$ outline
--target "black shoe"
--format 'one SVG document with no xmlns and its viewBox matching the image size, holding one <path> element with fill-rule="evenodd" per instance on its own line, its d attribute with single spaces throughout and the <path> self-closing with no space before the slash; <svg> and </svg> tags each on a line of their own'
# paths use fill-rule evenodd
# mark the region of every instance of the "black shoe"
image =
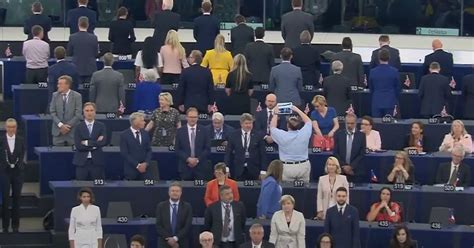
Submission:
<svg viewBox="0 0 474 248">
<path fill-rule="evenodd" d="M 13 233 L 18 233 L 19 231 L 19 229 L 17 228 L 13 228 Z"/>
</svg>

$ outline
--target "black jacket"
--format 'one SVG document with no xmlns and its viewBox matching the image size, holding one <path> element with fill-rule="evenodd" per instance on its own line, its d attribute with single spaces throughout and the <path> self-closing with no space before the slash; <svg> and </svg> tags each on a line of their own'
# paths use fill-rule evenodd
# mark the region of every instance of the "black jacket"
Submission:
<svg viewBox="0 0 474 248">
<path fill-rule="evenodd" d="M 76 150 L 74 154 L 73 160 L 73 164 L 79 166 L 84 166 L 87 160 L 88 153 L 91 152 L 92 160 L 95 165 L 105 165 L 105 157 L 102 149 L 107 143 L 107 133 L 106 128 L 104 124 L 98 121 L 94 121 L 92 129 L 92 133 L 90 134 L 86 123 L 83 121 L 78 124 L 74 131 L 74 143 Z M 87 139 L 87 146 L 81 143 Z M 103 139 L 99 142 L 98 138 L 103 135 Z"/>
<path fill-rule="evenodd" d="M 186 109 L 193 107 L 197 108 L 199 112 L 203 113 L 207 113 L 208 109 L 207 110 L 208 105 L 213 104 L 214 100 L 214 86 L 211 71 L 207 68 L 202 67 L 198 63 L 183 70 L 181 74 L 179 83 L 177 91 L 177 101 L 178 105 L 184 105 Z"/>
<path fill-rule="evenodd" d="M 429 72 L 429 67 L 432 62 L 437 62 L 439 63 L 441 68 L 440 73 L 441 74 L 451 79 L 452 75 L 453 63 L 453 57 L 452 53 L 447 52 L 441 49 L 439 49 L 426 56 L 424 60 L 423 67 L 424 74 L 428 74 Z"/>
<path fill-rule="evenodd" d="M 134 31 L 133 23 L 131 21 L 123 19 L 119 19 L 110 23 L 109 33 L 108 38 L 112 43 L 112 53 L 118 55 L 128 55 L 133 53 L 132 48 L 132 44 L 136 39 Z"/>
<path fill-rule="evenodd" d="M 260 247 L 263 248 L 275 248 L 275 245 L 267 241 L 263 240 L 262 239 L 262 243 Z M 239 248 L 253 248 L 253 246 L 252 241 L 248 241 L 248 242 L 241 244 Z"/>
<path fill-rule="evenodd" d="M 10 151 L 7 139 L 7 135 L 6 133 L 1 136 L 0 141 L 0 169 L 4 174 L 4 172 L 9 173 L 22 171 L 24 168 L 24 162 L 26 150 L 26 147 L 24 139 L 16 133 L 15 140 L 15 144 L 13 153 Z M 9 164 L 15 164 L 15 167 L 12 169 Z"/>
<path fill-rule="evenodd" d="M 244 53 L 247 60 L 248 69 L 252 74 L 252 80 L 255 82 L 266 83 L 268 84 L 271 69 L 274 65 L 274 59 L 275 59 L 274 55 L 273 46 L 269 44 L 267 44 L 262 41 L 254 41 L 256 42 L 248 43 L 245 48 Z"/>
<path fill-rule="evenodd" d="M 221 240 L 223 227 L 222 208 L 222 201 L 218 201 L 209 206 L 205 211 L 204 229 L 213 233 L 214 239 L 214 244 L 220 244 Z M 234 233 L 235 241 L 236 245 L 243 243 L 244 239 L 244 235 L 246 220 L 246 211 L 243 203 L 241 202 L 234 201 L 230 203 L 233 213 L 233 221 L 234 225 L 231 231 L 235 232 Z"/>
<path fill-rule="evenodd" d="M 89 22 L 89 26 L 87 31 L 90 33 L 94 33 L 94 30 L 96 25 L 97 19 L 97 15 L 96 11 L 93 10 L 86 7 L 77 7 L 79 8 L 72 9 L 68 11 L 67 16 L 67 25 L 69 26 L 71 35 L 79 31 L 78 24 L 78 22 L 79 18 L 83 16 L 88 17 Z"/>
<path fill-rule="evenodd" d="M 337 115 L 343 115 L 348 108 L 351 101 L 351 87 L 348 79 L 340 74 L 335 74 L 324 78 L 323 83 L 324 94 L 326 98 L 328 106 L 335 107 Z"/>
<path fill-rule="evenodd" d="M 24 33 L 28 36 L 28 40 L 32 39 L 33 37 L 31 30 L 33 26 L 38 25 L 42 27 L 44 32 L 44 36 L 43 39 L 45 42 L 49 42 L 48 32 L 50 31 L 52 27 L 52 23 L 50 18 L 47 16 L 43 14 L 34 14 L 24 22 Z"/>
<path fill-rule="evenodd" d="M 245 48 L 247 44 L 253 42 L 254 40 L 254 32 L 253 28 L 250 27 L 244 23 L 241 23 L 235 27 L 230 30 L 231 41 L 232 51 L 232 55 L 234 56 L 238 54 L 243 54 Z"/>
<path fill-rule="evenodd" d="M 219 21 L 215 16 L 211 15 L 202 15 L 194 19 L 193 37 L 196 40 L 195 47 L 196 50 L 200 50 L 204 55 L 207 50 L 213 49 L 216 36 L 220 33 L 220 25 Z"/>
<path fill-rule="evenodd" d="M 376 66 L 380 64 L 379 59 L 379 51 L 382 49 L 386 49 L 389 51 L 390 57 L 389 61 L 389 65 L 396 68 L 397 70 L 401 71 L 401 63 L 400 59 L 399 50 L 395 48 L 393 48 L 388 45 L 385 45 L 373 51 L 372 54 L 370 63 L 370 67 L 371 69 L 376 67 Z"/>
<path fill-rule="evenodd" d="M 474 74 L 471 74 L 464 76 L 462 82 L 462 93 L 464 100 L 464 106 L 474 106 Z M 474 108 L 470 107 L 464 107 L 464 118 L 469 119 L 474 119 Z"/>
<path fill-rule="evenodd" d="M 158 51 L 163 45 L 168 31 L 172 29 L 178 31 L 179 27 L 180 19 L 180 15 L 177 13 L 173 12 L 170 10 L 165 10 L 157 13 L 156 12 L 153 25 L 154 27 L 154 32 L 153 36 L 156 42 Z"/>
<path fill-rule="evenodd" d="M 451 89 L 449 85 L 450 79 L 445 76 L 441 75 L 437 73 L 432 73 L 422 77 L 420 83 L 419 91 L 419 95 L 421 99 L 421 104 L 420 113 L 422 116 L 426 116 L 430 117 L 436 114 L 440 114 L 444 106 L 448 109 L 448 104 L 451 97 Z"/>
<path fill-rule="evenodd" d="M 460 186 L 465 187 L 471 186 L 471 177 L 470 166 L 466 164 L 461 162 L 461 163 L 458 168 L 458 176 L 459 180 L 456 186 Z M 443 163 L 439 165 L 437 172 L 436 180 L 436 184 L 444 184 L 448 183 L 449 180 L 451 175 L 451 162 L 446 162 L 448 163 Z"/>
<path fill-rule="evenodd" d="M 314 85 L 318 88 L 321 88 L 321 84 L 319 83 L 320 71 L 320 54 L 318 50 L 309 44 L 303 44 L 293 49 L 293 57 L 291 61 L 293 64 L 301 68 L 303 79 L 303 85 Z"/>
<path fill-rule="evenodd" d="M 165 239 L 169 237 L 176 236 L 178 239 L 179 247 L 189 247 L 189 237 L 192 225 L 192 217 L 193 217 L 191 205 L 187 202 L 180 200 L 178 205 L 177 220 L 176 232 L 174 235 L 172 232 L 171 222 L 170 201 L 166 200 L 158 204 L 156 211 L 156 227 L 159 238 L 158 239 L 159 247 L 169 247 Z"/>
</svg>

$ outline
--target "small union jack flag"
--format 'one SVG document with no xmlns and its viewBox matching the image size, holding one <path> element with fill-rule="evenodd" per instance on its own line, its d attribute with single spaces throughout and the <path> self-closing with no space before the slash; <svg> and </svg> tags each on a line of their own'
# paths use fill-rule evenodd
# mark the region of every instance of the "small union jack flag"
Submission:
<svg viewBox="0 0 474 248">
<path fill-rule="evenodd" d="M 257 108 L 256 107 L 256 112 L 258 112 L 262 111 L 261 102 L 259 102 Z"/>
<path fill-rule="evenodd" d="M 454 89 L 455 87 L 456 89 L 456 82 L 453 76 L 452 76 L 449 86 Z"/>
<path fill-rule="evenodd" d="M 397 111 L 398 106 L 396 105 L 395 104 L 393 111 L 392 117 L 396 117 L 398 114 L 398 109 Z"/>
<path fill-rule="evenodd" d="M 456 220 L 455 222 L 454 210 L 452 209 L 450 209 L 450 214 L 449 223 L 454 224 L 455 224 Z"/>
<path fill-rule="evenodd" d="M 443 106 L 443 108 L 440 114 L 442 116 L 440 117 L 445 117 L 449 115 L 446 109 L 446 106 Z"/>
<path fill-rule="evenodd" d="M 349 107 L 346 111 L 346 113 L 348 114 L 351 113 L 349 114 L 354 114 L 355 112 L 352 104 L 351 103 Z"/>
<path fill-rule="evenodd" d="M 119 113 L 123 114 L 125 110 L 125 107 L 122 101 L 120 101 L 120 104 L 118 110 Z"/>
<path fill-rule="evenodd" d="M 321 85 L 324 79 L 322 73 L 320 73 L 319 82 Z"/>
<path fill-rule="evenodd" d="M 216 102 L 214 102 L 213 106 L 211 108 L 211 112 L 213 113 L 218 112 L 218 108 L 216 104 Z"/>
<path fill-rule="evenodd" d="M 5 50 L 5 56 L 8 58 L 12 57 L 13 55 L 11 51 L 10 45 L 9 44 Z"/>
<path fill-rule="evenodd" d="M 409 88 L 411 84 L 411 81 L 407 73 L 404 83 L 404 85 L 408 87 Z"/>
<path fill-rule="evenodd" d="M 371 170 L 371 176 L 370 181 L 373 183 L 377 183 L 378 181 L 378 180 L 377 176 L 376 176 L 374 171 L 373 170 L 372 168 Z"/>
<path fill-rule="evenodd" d="M 309 104 L 307 103 L 304 110 L 304 113 L 307 114 L 310 112 Z"/>
</svg>

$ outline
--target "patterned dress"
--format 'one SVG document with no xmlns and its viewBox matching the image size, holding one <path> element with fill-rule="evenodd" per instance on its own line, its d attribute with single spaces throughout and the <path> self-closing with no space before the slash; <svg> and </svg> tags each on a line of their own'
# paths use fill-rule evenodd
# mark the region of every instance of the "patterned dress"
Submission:
<svg viewBox="0 0 474 248">
<path fill-rule="evenodd" d="M 181 120 L 179 119 L 180 115 L 177 109 L 172 108 L 168 111 L 163 111 L 159 108 L 153 112 L 151 119 L 154 123 L 154 132 L 152 140 L 152 146 L 167 146 L 174 145 L 177 128 L 177 123 Z"/>
</svg>

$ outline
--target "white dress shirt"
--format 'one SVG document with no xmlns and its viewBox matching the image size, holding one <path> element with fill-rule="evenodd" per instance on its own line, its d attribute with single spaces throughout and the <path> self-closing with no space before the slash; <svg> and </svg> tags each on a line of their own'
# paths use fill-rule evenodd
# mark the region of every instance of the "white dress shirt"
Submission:
<svg viewBox="0 0 474 248">
<path fill-rule="evenodd" d="M 344 203 L 344 205 L 342 205 L 342 206 L 338 204 L 337 205 L 336 204 L 337 208 L 338 213 L 342 207 L 342 214 L 344 214 L 347 204 L 348 203 Z"/>
<path fill-rule="evenodd" d="M 191 144 L 192 143 L 191 140 L 191 135 L 192 131 L 191 128 L 194 128 L 195 138 L 197 137 L 197 124 L 194 126 L 189 126 L 189 124 L 187 124 L 188 132 L 189 143 Z"/>
<path fill-rule="evenodd" d="M 66 104 L 67 104 L 70 92 L 71 92 L 70 88 L 65 94 L 66 95 L 66 99 L 65 100 Z M 59 122 L 57 126 L 60 128 L 65 124 L 61 122 Z M 63 94 L 65 93 L 59 93 L 59 96 L 62 101 L 63 99 Z"/>
<path fill-rule="evenodd" d="M 102 229 L 100 209 L 99 207 L 94 205 L 90 205 L 89 204 L 87 208 L 82 204 L 73 208 L 72 209 L 70 218 L 69 231 L 69 240 L 73 240 L 76 247 L 89 247 L 94 248 L 98 247 L 98 239 L 102 239 L 103 234 Z"/>
<path fill-rule="evenodd" d="M 229 221 L 230 232 L 228 237 L 222 237 L 221 241 L 224 242 L 234 242 L 235 240 L 235 236 L 233 228 L 234 226 L 234 218 L 232 205 L 233 204 L 229 203 L 230 213 L 230 223 Z M 222 202 L 221 206 L 222 214 L 222 225 L 224 225 L 225 213 L 225 207 L 226 203 Z"/>
<path fill-rule="evenodd" d="M 140 131 L 135 129 L 132 127 L 130 127 L 131 130 L 134 138 L 137 139 L 135 138 L 136 136 L 136 132 L 139 132 L 139 140 L 141 145 L 142 143 L 142 135 Z"/>
<path fill-rule="evenodd" d="M 452 174 L 457 167 L 458 171 L 459 174 L 459 165 L 461 164 L 455 165 L 455 164 L 451 162 L 451 166 L 450 173 L 448 177 L 448 182 L 447 182 L 448 184 Z"/>
<path fill-rule="evenodd" d="M 252 248 L 261 248 L 262 244 L 262 242 L 259 242 L 261 243 L 257 245 L 252 242 Z"/>
<path fill-rule="evenodd" d="M 11 138 L 8 134 L 6 134 L 7 138 L 8 146 L 10 150 L 10 153 L 13 153 L 15 145 L 16 134 L 15 136 L 14 134 Z"/>
</svg>

